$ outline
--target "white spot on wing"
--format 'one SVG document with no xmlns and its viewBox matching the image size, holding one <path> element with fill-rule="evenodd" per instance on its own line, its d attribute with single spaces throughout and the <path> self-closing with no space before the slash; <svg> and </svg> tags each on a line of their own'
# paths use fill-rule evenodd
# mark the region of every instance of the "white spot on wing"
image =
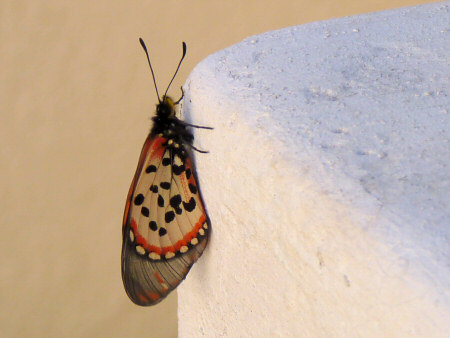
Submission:
<svg viewBox="0 0 450 338">
<path fill-rule="evenodd" d="M 174 164 L 178 166 L 182 164 L 183 164 L 183 163 L 180 158 L 179 156 L 175 156 L 174 160 Z"/>
<path fill-rule="evenodd" d="M 154 252 L 150 252 L 149 257 L 151 259 L 156 260 L 160 260 L 160 258 L 161 258 L 159 254 L 157 254 Z"/>
<path fill-rule="evenodd" d="M 145 249 L 141 246 L 136 246 L 136 250 L 140 255 L 144 255 L 145 253 Z"/>
</svg>

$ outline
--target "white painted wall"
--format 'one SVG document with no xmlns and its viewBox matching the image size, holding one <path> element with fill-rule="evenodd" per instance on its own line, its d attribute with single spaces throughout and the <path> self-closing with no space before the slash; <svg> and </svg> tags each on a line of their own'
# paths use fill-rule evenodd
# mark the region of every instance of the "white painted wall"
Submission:
<svg viewBox="0 0 450 338">
<path fill-rule="evenodd" d="M 209 150 L 209 154 L 197 154 L 196 160 L 203 196 L 212 221 L 213 231 L 209 247 L 179 289 L 179 337 L 252 336 L 256 337 L 443 336 L 450 335 L 450 227 L 449 202 L 450 66 L 449 2 L 445 2 L 303 25 L 255 36 L 207 58 L 196 67 L 187 82 L 183 111 L 192 123 L 214 127 L 214 131 L 196 130 L 196 147 Z"/>
</svg>

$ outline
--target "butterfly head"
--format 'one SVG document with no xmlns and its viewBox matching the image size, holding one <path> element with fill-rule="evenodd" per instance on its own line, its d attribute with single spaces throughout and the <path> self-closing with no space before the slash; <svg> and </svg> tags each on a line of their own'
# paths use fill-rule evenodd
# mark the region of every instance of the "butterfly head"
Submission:
<svg viewBox="0 0 450 338">
<path fill-rule="evenodd" d="M 166 118 L 169 117 L 174 117 L 175 115 L 175 103 L 173 99 L 168 96 L 164 95 L 162 99 L 162 101 L 157 104 L 157 108 L 156 110 L 157 116 Z"/>
</svg>

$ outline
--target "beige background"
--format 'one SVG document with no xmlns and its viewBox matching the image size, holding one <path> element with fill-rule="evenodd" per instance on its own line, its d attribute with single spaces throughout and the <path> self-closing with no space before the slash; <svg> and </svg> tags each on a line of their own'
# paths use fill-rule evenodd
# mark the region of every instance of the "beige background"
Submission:
<svg viewBox="0 0 450 338">
<path fill-rule="evenodd" d="M 188 46 L 187 57 L 171 91 L 178 98 L 179 88 L 195 65 L 210 54 L 238 42 L 248 36 L 279 28 L 325 19 L 429 2 L 417 0 L 375 1 L 340 0 L 306 1 L 134 1 L 129 2 L 93 1 L 51 1 L 31 2 L 6 0 L 0 4 L 0 96 L 1 198 L 0 211 L 1 227 L 0 336 L 105 336 L 124 337 L 138 334 L 151 337 L 175 337 L 177 332 L 176 293 L 159 305 L 149 308 L 140 308 L 130 303 L 123 289 L 120 273 L 121 221 L 126 196 L 142 144 L 150 127 L 149 120 L 156 98 L 144 54 L 137 42 L 140 35 L 147 42 L 160 90 L 164 90 L 174 70 L 181 53 L 181 41 L 186 41 Z"/>
</svg>

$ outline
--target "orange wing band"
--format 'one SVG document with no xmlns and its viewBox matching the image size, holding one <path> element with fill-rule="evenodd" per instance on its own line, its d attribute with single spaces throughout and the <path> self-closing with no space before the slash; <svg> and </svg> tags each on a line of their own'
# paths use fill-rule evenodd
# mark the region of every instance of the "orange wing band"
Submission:
<svg viewBox="0 0 450 338">
<path fill-rule="evenodd" d="M 143 236 L 138 233 L 136 220 L 132 219 L 131 222 L 131 227 L 135 235 L 136 243 L 142 246 L 146 251 L 150 252 L 154 252 L 159 255 L 164 255 L 170 252 L 175 253 L 179 251 L 182 246 L 186 246 L 192 239 L 196 237 L 200 229 L 205 222 L 207 217 L 203 214 L 190 232 L 186 234 L 183 238 L 177 242 L 172 246 L 160 247 L 148 244 L 147 240 Z"/>
</svg>

